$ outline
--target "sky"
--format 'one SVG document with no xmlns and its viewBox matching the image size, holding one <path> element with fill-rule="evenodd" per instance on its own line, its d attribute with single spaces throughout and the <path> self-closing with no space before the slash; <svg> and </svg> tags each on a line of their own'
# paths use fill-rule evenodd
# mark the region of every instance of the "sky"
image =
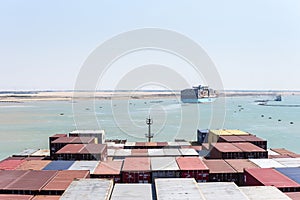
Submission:
<svg viewBox="0 0 300 200">
<path fill-rule="evenodd" d="M 43 1 L 35 0 L 0 0 L 0 90 L 72 90 L 82 66 L 90 54 L 101 44 L 116 35 L 131 30 L 150 27 L 171 30 L 187 36 L 201 46 L 214 63 L 222 81 L 224 89 L 293 90 L 300 90 L 300 0 L 256 0 L 246 1 L 234 0 L 220 1 L 191 0 L 187 1 L 167 0 L 161 1 L 157 0 L 121 1 L 112 0 L 106 1 L 47 0 Z M 112 79 L 114 74 L 110 74 Z"/>
</svg>

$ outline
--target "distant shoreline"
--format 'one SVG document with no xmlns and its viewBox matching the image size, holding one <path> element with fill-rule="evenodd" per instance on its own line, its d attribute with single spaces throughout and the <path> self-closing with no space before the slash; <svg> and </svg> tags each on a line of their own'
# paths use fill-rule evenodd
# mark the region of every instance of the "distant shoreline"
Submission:
<svg viewBox="0 0 300 200">
<path fill-rule="evenodd" d="M 100 91 L 92 92 L 82 91 L 78 92 L 68 91 L 4 91 L 0 92 L 0 103 L 19 103 L 33 101 L 65 101 L 80 100 L 84 99 L 88 100 L 93 99 L 102 100 L 121 99 L 171 99 L 180 98 L 180 91 L 143 91 L 130 91 Z M 253 96 L 275 96 L 280 94 L 284 96 L 291 95 L 300 95 L 300 91 L 254 91 L 225 91 L 219 92 L 219 97 L 230 97 Z"/>
</svg>

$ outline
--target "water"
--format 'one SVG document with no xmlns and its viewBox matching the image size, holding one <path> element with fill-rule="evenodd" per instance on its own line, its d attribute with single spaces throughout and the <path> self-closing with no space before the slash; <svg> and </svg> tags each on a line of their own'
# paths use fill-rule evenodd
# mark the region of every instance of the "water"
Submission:
<svg viewBox="0 0 300 200">
<path fill-rule="evenodd" d="M 239 129 L 250 132 L 268 140 L 269 147 L 283 147 L 300 153 L 300 148 L 299 144 L 300 138 L 300 107 L 278 107 L 260 106 L 253 102 L 262 97 L 227 97 L 225 105 L 221 104 L 224 98 L 213 104 L 182 104 L 174 99 L 150 100 L 116 100 L 112 101 L 108 100 L 88 101 L 74 103 L 63 101 L 29 102 L 23 103 L 4 103 L 0 104 L 0 159 L 10 155 L 21 151 L 26 148 L 48 148 L 48 137 L 55 133 L 66 133 L 77 128 L 88 129 L 103 128 L 106 132 L 106 138 L 115 139 L 127 139 L 130 141 L 145 141 L 145 134 L 148 130 L 145 121 L 150 114 L 153 119 L 152 132 L 155 133 L 154 141 L 171 141 L 175 138 L 183 138 L 189 140 L 196 140 L 196 128 L 216 128 Z M 300 96 L 284 96 L 282 102 L 276 102 L 276 104 L 300 104 Z M 225 115 L 221 112 L 224 107 L 226 113 Z M 214 112 L 213 108 L 218 110 Z"/>
</svg>

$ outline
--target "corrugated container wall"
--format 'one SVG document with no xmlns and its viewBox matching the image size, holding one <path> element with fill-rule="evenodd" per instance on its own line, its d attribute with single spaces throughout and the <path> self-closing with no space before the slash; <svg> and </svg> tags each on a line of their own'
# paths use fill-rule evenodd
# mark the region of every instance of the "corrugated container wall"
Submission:
<svg viewBox="0 0 300 200">
<path fill-rule="evenodd" d="M 122 170 L 122 182 L 125 183 L 150 183 L 151 181 L 151 173 L 150 162 L 150 158 L 144 157 L 146 158 L 140 157 L 132 158 L 125 158 Z"/>
</svg>

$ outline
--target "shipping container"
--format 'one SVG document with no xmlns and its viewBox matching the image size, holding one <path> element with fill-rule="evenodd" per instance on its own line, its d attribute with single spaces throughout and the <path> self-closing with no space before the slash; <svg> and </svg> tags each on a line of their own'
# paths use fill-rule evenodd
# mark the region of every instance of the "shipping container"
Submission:
<svg viewBox="0 0 300 200">
<path fill-rule="evenodd" d="M 239 137 L 247 142 L 251 143 L 265 150 L 267 150 L 267 140 L 265 140 L 254 135 L 240 135 L 237 137 Z"/>
<path fill-rule="evenodd" d="M 181 149 L 182 148 L 190 148 L 191 147 L 191 143 L 186 141 L 177 141 L 177 142 Z"/>
<path fill-rule="evenodd" d="M 238 148 L 231 143 L 222 143 L 218 142 L 218 143 L 211 144 L 212 147 L 210 153 L 209 158 L 212 159 L 240 159 L 244 158 L 244 154 L 242 150 Z"/>
<path fill-rule="evenodd" d="M 27 157 L 19 156 L 20 157 L 14 156 L 16 157 L 9 156 L 11 157 L 8 157 L 0 161 L 1 164 L 2 161 L 9 160 L 22 160 L 26 158 Z"/>
<path fill-rule="evenodd" d="M 68 144 L 93 144 L 97 143 L 96 140 L 96 138 L 92 137 L 60 137 L 50 143 L 50 153 L 51 159 L 54 154 L 55 153 L 62 148 Z"/>
<path fill-rule="evenodd" d="M 166 142 L 157 142 L 157 148 L 164 148 L 168 146 L 168 143 Z"/>
<path fill-rule="evenodd" d="M 55 153 L 53 154 L 53 158 L 59 160 L 106 160 L 107 156 L 107 146 L 103 144 L 68 144 L 62 148 Z"/>
<path fill-rule="evenodd" d="M 206 143 L 208 142 L 208 138 L 209 130 L 207 129 L 202 130 L 198 129 L 197 132 L 197 143 L 201 145 L 203 144 L 201 143 Z"/>
<path fill-rule="evenodd" d="M 164 157 L 165 156 L 164 149 L 148 149 L 148 153 L 149 157 Z"/>
<path fill-rule="evenodd" d="M 48 165 L 43 168 L 43 170 L 68 170 L 70 166 L 74 164 L 75 161 L 71 161 L 59 160 L 53 160 L 55 161 L 51 161 Z"/>
<path fill-rule="evenodd" d="M 287 156 L 294 158 L 300 158 L 300 154 L 290 154 Z"/>
<path fill-rule="evenodd" d="M 39 150 L 29 156 L 43 157 L 51 156 L 50 155 L 50 150 L 48 149 L 39 149 Z"/>
<path fill-rule="evenodd" d="M 285 166 L 276 161 L 272 159 L 248 159 L 252 162 L 261 168 L 278 168 L 285 167 Z"/>
<path fill-rule="evenodd" d="M 89 200 L 94 200 L 98 199 L 105 200 L 109 200 L 112 192 L 113 186 L 113 182 L 112 180 L 102 179 L 80 179 L 78 180 L 74 180 L 63 194 L 60 199 L 61 200 L 72 200 L 76 199 Z"/>
<path fill-rule="evenodd" d="M 199 157 L 180 157 L 176 159 L 178 165 L 180 169 L 180 174 L 181 178 L 193 178 L 198 182 L 205 182 L 209 181 L 209 169 Z"/>
<path fill-rule="evenodd" d="M 27 161 L 26 161 L 19 165 L 16 169 L 17 170 L 41 170 L 48 165 L 51 161 L 49 160 L 29 160 Z"/>
<path fill-rule="evenodd" d="M 69 168 L 68 170 L 89 170 L 91 175 L 92 174 L 93 174 L 95 170 L 99 163 L 99 161 L 75 161 Z"/>
<path fill-rule="evenodd" d="M 284 148 L 271 148 L 271 150 L 281 155 L 284 155 L 295 154 L 297 154 Z"/>
<path fill-rule="evenodd" d="M 112 149 L 108 148 L 107 151 L 108 157 L 114 157 L 116 149 Z"/>
<path fill-rule="evenodd" d="M 246 140 L 238 136 L 234 135 L 221 135 L 220 137 L 219 135 L 218 142 L 234 143 L 237 142 L 246 142 Z"/>
<path fill-rule="evenodd" d="M 34 153 L 38 151 L 38 149 L 26 149 L 18 153 L 13 155 L 14 158 L 15 156 L 18 157 L 20 156 L 27 157 Z"/>
<path fill-rule="evenodd" d="M 101 144 L 105 143 L 105 131 L 103 130 L 75 130 L 69 133 L 69 137 L 95 137 L 97 139 L 96 142 L 96 143 Z"/>
<path fill-rule="evenodd" d="M 166 142 L 169 144 L 164 148 L 172 148 L 177 149 L 181 147 L 179 143 L 177 142 Z"/>
<path fill-rule="evenodd" d="M 272 149 L 267 149 L 269 157 L 271 155 L 280 155 L 280 154 L 276 152 L 271 150 Z"/>
<path fill-rule="evenodd" d="M 244 173 L 245 175 L 245 185 L 250 186 L 274 186 L 281 190 L 283 192 L 293 192 L 300 191 L 300 184 L 292 180 L 274 169 L 270 168 L 253 168 L 251 169 L 245 169 Z"/>
<path fill-rule="evenodd" d="M 180 172 L 180 170 L 177 164 L 176 159 L 175 157 L 152 157 L 150 158 L 151 162 L 152 180 L 154 183 L 154 179 L 159 178 L 179 178 L 180 176 L 179 170 Z"/>
<path fill-rule="evenodd" d="M 46 157 L 38 156 L 31 156 L 30 157 L 26 157 L 23 159 L 27 161 L 34 160 L 47 160 L 47 158 Z"/>
<path fill-rule="evenodd" d="M 299 200 L 300 198 L 300 192 L 288 192 L 286 193 L 285 193 L 290 199 L 295 200 Z"/>
<path fill-rule="evenodd" d="M 103 161 L 105 162 L 100 162 L 96 168 L 91 176 L 93 178 L 109 178 L 113 179 L 115 183 L 120 183 L 121 181 L 121 171 L 123 163 L 123 161 Z"/>
<path fill-rule="evenodd" d="M 133 157 L 131 158 L 125 158 L 122 170 L 122 182 L 125 183 L 151 183 L 151 175 L 150 158 L 146 157 Z"/>
<path fill-rule="evenodd" d="M 5 193 L 14 194 L 21 194 L 34 195 L 39 194 L 44 185 L 45 185 L 56 175 L 57 171 L 45 171 L 29 170 L 29 171 L 20 177 L 15 181 L 4 188 Z"/>
<path fill-rule="evenodd" d="M 136 144 L 136 142 L 129 142 L 127 141 L 124 145 L 124 149 L 134 149 Z"/>
<path fill-rule="evenodd" d="M 0 194 L 0 200 L 32 200 L 34 196 L 30 195 L 25 195 L 9 194 Z"/>
<path fill-rule="evenodd" d="M 35 197 L 31 200 L 59 200 L 60 198 L 60 196 L 56 195 L 36 195 L 38 196 L 33 196 Z"/>
<path fill-rule="evenodd" d="M 203 159 L 204 164 L 209 168 L 209 181 L 212 182 L 234 182 L 238 183 L 239 178 L 238 175 L 237 171 L 232 168 L 228 163 L 223 160 L 211 160 Z"/>
<path fill-rule="evenodd" d="M 179 150 L 180 149 L 176 149 L 170 148 L 172 149 L 167 148 L 163 148 L 164 156 L 168 156 L 169 157 L 173 156 L 176 157 L 181 156 L 181 154 Z"/>
<path fill-rule="evenodd" d="M 238 136 L 245 135 L 252 135 L 248 133 L 243 131 L 237 130 L 221 129 L 217 129 L 219 130 L 209 130 L 208 141 L 208 143 L 216 143 L 218 140 L 220 135 L 221 136 L 227 136 L 234 135 Z"/>
<path fill-rule="evenodd" d="M 276 170 L 288 177 L 296 182 L 300 184 L 300 168 L 296 167 L 289 167 L 285 168 L 276 168 Z"/>
<path fill-rule="evenodd" d="M 132 149 L 131 152 L 131 156 L 136 157 L 147 157 L 148 155 L 148 150 L 146 149 Z"/>
<path fill-rule="evenodd" d="M 117 149 L 115 150 L 114 159 L 123 159 L 127 157 L 130 157 L 131 155 L 131 149 Z"/>
<path fill-rule="evenodd" d="M 268 154 L 267 150 L 261 148 L 251 143 L 245 142 L 243 143 L 233 143 L 233 145 L 242 150 L 244 155 L 243 157 L 247 159 L 254 158 L 268 158 Z"/>
<path fill-rule="evenodd" d="M 41 193 L 41 194 L 46 195 L 62 195 L 63 193 L 75 179 L 88 178 L 90 177 L 90 174 L 88 170 L 66 170 L 62 171 L 58 171 L 56 175 L 42 188 Z"/>
<path fill-rule="evenodd" d="M 0 170 L 0 191 L 3 191 L 4 188 L 8 186 L 8 185 L 13 183 L 30 171 L 26 170 Z"/>
<path fill-rule="evenodd" d="M 13 170 L 15 169 L 24 162 L 26 161 L 24 159 L 20 160 L 17 160 L 9 159 L 7 160 L 1 161 L 0 164 L 0 170 Z"/>
<path fill-rule="evenodd" d="M 200 191 L 203 195 L 205 200 L 220 200 L 218 199 L 227 200 L 248 200 L 247 196 L 232 182 L 219 182 L 217 183 L 198 183 L 198 185 L 200 189 Z"/>
<path fill-rule="evenodd" d="M 300 158 L 276 158 L 272 159 L 278 162 L 286 167 L 300 167 Z"/>
<path fill-rule="evenodd" d="M 195 149 L 197 153 L 200 153 L 198 152 L 202 150 L 202 146 L 191 146 L 192 149 L 193 147 L 194 151 Z"/>
<path fill-rule="evenodd" d="M 235 183 L 240 186 L 244 185 L 244 169 L 251 168 L 259 168 L 259 167 L 247 159 L 227 159 L 229 160 L 225 160 L 233 169 L 237 171 L 238 175 L 238 181 Z"/>
<path fill-rule="evenodd" d="M 269 160 L 270 159 L 279 158 L 293 158 L 291 156 L 287 155 L 268 155 Z"/>
<path fill-rule="evenodd" d="M 149 149 L 152 148 L 157 148 L 157 143 L 155 142 L 146 142 L 145 144 L 145 148 Z"/>
<path fill-rule="evenodd" d="M 152 188 L 151 184 L 115 184 L 110 200 L 141 200 L 139 199 L 148 200 L 152 200 Z"/>
<path fill-rule="evenodd" d="M 179 150 L 182 156 L 194 156 L 198 157 L 199 155 L 199 154 L 195 149 L 191 148 L 183 148 L 179 149 Z"/>
<path fill-rule="evenodd" d="M 240 190 L 247 196 L 249 200 L 264 200 L 268 199 L 273 200 L 289 200 L 288 196 L 284 193 L 283 194 L 280 190 L 273 186 L 254 186 L 250 187 L 240 187 Z"/>
<path fill-rule="evenodd" d="M 191 178 L 173 178 L 171 179 L 165 178 L 161 179 L 156 179 L 155 181 L 156 197 L 157 200 L 173 200 L 192 199 L 203 200 L 205 199 L 199 189 L 199 187 L 196 182 L 195 179 Z"/>
</svg>

